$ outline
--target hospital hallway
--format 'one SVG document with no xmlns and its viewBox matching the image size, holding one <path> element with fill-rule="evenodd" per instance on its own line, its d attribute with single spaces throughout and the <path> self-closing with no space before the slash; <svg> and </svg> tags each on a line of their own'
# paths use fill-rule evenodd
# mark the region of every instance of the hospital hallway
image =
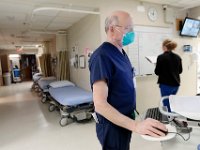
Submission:
<svg viewBox="0 0 200 150">
<path fill-rule="evenodd" d="M 0 149 L 3 150 L 100 150 L 101 148 L 99 143 L 96 137 L 95 128 L 95 124 L 93 121 L 85 123 L 78 123 L 74 122 L 64 127 L 59 126 L 60 115 L 58 111 L 50 112 L 48 110 L 48 104 L 43 104 L 40 99 L 35 92 L 31 92 L 30 87 L 31 89 L 32 82 L 24 82 L 22 83 L 13 84 L 9 86 L 1 86 L 0 89 Z M 154 150 L 161 150 L 161 145 L 159 142 L 155 142 L 147 141 L 143 139 L 138 135 L 134 134 L 132 138 L 131 146 L 131 150 L 149 150 L 150 146 Z"/>
</svg>

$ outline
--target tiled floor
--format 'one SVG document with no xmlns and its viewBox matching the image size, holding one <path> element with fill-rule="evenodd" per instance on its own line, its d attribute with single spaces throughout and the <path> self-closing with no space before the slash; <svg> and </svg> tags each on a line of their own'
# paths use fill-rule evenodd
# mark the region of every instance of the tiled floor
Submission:
<svg viewBox="0 0 200 150">
<path fill-rule="evenodd" d="M 0 149 L 3 150 L 100 150 L 101 148 L 97 140 L 95 132 L 95 126 L 94 122 L 85 123 L 83 124 L 77 123 L 73 123 L 67 126 L 63 127 L 59 125 L 60 116 L 58 112 L 48 112 L 48 104 L 41 103 L 40 98 L 36 95 L 38 94 L 30 92 L 31 82 L 25 82 L 23 83 L 14 84 L 10 86 L 0 87 Z M 153 150 L 160 150 L 160 143 L 156 142 L 152 142 L 146 141 L 139 136 L 134 133 L 131 144 L 131 150 L 149 150 L 150 148 Z"/>
</svg>

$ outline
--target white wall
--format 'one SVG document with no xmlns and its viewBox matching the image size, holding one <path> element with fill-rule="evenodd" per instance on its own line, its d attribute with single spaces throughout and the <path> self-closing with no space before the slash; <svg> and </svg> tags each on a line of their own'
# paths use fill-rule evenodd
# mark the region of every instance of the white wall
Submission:
<svg viewBox="0 0 200 150">
<path fill-rule="evenodd" d="M 137 11 L 137 7 L 139 4 L 139 2 L 134 2 L 128 1 L 130 2 L 115 2 L 114 5 L 111 1 L 110 5 L 108 1 L 107 3 L 101 5 L 101 33 L 102 41 L 104 41 L 106 36 L 104 30 L 104 21 L 107 15 L 111 12 L 118 9 L 128 11 L 131 15 L 133 19 L 133 21 L 135 25 L 155 26 L 165 27 L 169 27 L 173 28 L 174 33 L 174 37 L 173 39 L 178 42 L 178 47 L 176 51 L 176 53 L 177 53 L 181 56 L 183 65 L 183 72 L 181 75 L 181 86 L 178 95 L 195 95 L 196 93 L 196 63 L 191 63 L 190 54 L 183 53 L 182 50 L 182 46 L 185 44 L 191 44 L 194 48 L 197 43 L 197 39 L 187 38 L 182 38 L 177 34 L 179 34 L 177 30 L 176 32 L 175 16 L 174 18 L 174 22 L 173 24 L 169 24 L 165 23 L 163 9 L 161 5 L 146 3 L 144 3 L 144 4 L 146 11 L 144 12 L 139 12 Z M 144 112 L 147 108 L 151 107 L 158 106 L 159 101 L 160 97 L 160 93 L 159 88 L 157 84 L 157 78 L 156 74 L 151 76 L 141 77 L 137 77 L 137 108 L 140 112 Z M 150 7 L 154 7 L 157 9 L 158 13 L 158 20 L 154 22 L 152 22 L 148 19 L 147 15 L 147 11 Z M 180 18 L 184 18 L 187 11 L 183 11 L 176 17 Z M 177 11 L 177 9 L 174 10 Z"/>
<path fill-rule="evenodd" d="M 200 7 L 196 7 L 192 9 L 191 8 L 189 15 L 189 16 L 193 18 L 200 19 Z"/>
<path fill-rule="evenodd" d="M 12 67 L 14 68 L 16 64 L 20 70 L 20 55 L 19 55 L 15 57 L 9 57 L 9 60 L 13 61 L 12 62 Z"/>
<path fill-rule="evenodd" d="M 65 34 L 57 34 L 56 37 L 56 51 L 66 51 L 67 49 L 67 35 Z"/>
<path fill-rule="evenodd" d="M 145 12 L 141 12 L 137 11 L 137 6 L 141 3 L 137 1 L 125 1 L 127 2 L 116 1 L 115 3 L 107 1 L 106 3 L 102 4 L 101 5 L 100 12 L 101 10 L 101 33 L 102 41 L 104 41 L 106 36 L 104 30 L 104 21 L 107 16 L 108 15 L 112 12 L 116 10 L 124 10 L 129 12 L 132 17 L 134 25 L 145 25 L 152 26 L 169 27 L 173 25 L 169 24 L 166 24 L 164 21 L 163 9 L 161 5 L 154 4 L 148 3 L 143 3 L 143 4 L 145 8 Z M 152 7 L 155 7 L 158 12 L 158 20 L 154 22 L 150 21 L 147 16 L 148 10 L 148 9 Z"/>
<path fill-rule="evenodd" d="M 196 47 L 198 43 L 198 39 L 190 38 L 184 38 L 179 36 L 179 31 L 176 31 L 175 17 L 184 19 L 186 15 L 187 11 L 183 11 L 179 12 L 175 9 L 177 16 L 174 17 L 174 24 L 167 24 L 164 19 L 164 15 L 162 5 L 153 4 L 147 3 L 143 3 L 145 7 L 146 11 L 144 12 L 138 12 L 137 7 L 140 3 L 137 1 L 126 1 L 122 2 L 116 1 L 107 1 L 100 4 L 100 11 L 101 15 L 99 17 L 90 15 L 72 26 L 69 30 L 68 45 L 68 50 L 72 53 L 72 47 L 76 46 L 78 50 L 78 54 L 81 55 L 84 53 L 84 49 L 88 48 L 91 50 L 95 50 L 102 42 L 106 40 L 106 35 L 104 29 L 104 23 L 105 19 L 112 11 L 119 10 L 123 10 L 127 11 L 132 15 L 133 21 L 135 25 L 154 26 L 165 27 L 169 27 L 173 28 L 174 34 L 174 40 L 178 42 L 178 46 L 175 52 L 181 56 L 183 65 L 183 72 L 181 75 L 181 85 L 179 90 L 178 95 L 196 95 L 196 63 L 191 61 L 191 54 L 187 53 L 183 53 L 182 48 L 183 45 L 188 44 L 192 45 L 196 52 L 195 46 Z M 158 106 L 159 101 L 160 97 L 160 92 L 157 83 L 157 78 L 156 74 L 151 76 L 143 77 L 137 77 L 137 108 L 140 112 L 144 112 L 147 108 L 151 107 Z M 84 88 L 90 90 L 89 78 L 89 74 L 88 67 L 85 69 L 83 69 L 71 67 L 70 73 L 71 79 L 74 82 L 79 86 Z M 147 16 L 147 10 L 151 7 L 155 7 L 158 12 L 158 20 L 154 22 L 150 21 Z M 88 66 L 88 63 L 85 64 Z"/>
<path fill-rule="evenodd" d="M 70 80 L 74 82 L 77 85 L 87 90 L 90 90 L 89 74 L 88 63 L 88 57 L 85 53 L 86 48 L 87 49 L 93 51 L 100 45 L 100 20 L 99 15 L 88 15 L 88 16 L 84 18 L 80 21 L 72 26 L 68 31 L 68 49 L 70 52 L 70 56 L 71 58 L 74 57 L 74 53 L 72 51 L 72 47 L 76 47 L 77 51 L 76 53 L 80 56 L 81 55 L 85 55 L 86 59 L 86 68 L 84 69 L 77 68 L 77 69 L 72 66 L 70 68 Z"/>
</svg>

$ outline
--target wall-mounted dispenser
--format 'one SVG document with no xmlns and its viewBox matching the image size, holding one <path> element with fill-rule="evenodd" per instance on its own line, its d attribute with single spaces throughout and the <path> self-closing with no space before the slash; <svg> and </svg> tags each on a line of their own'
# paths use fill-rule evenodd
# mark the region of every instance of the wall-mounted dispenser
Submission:
<svg viewBox="0 0 200 150">
<path fill-rule="evenodd" d="M 183 47 L 183 51 L 186 52 L 192 52 L 192 46 L 190 45 L 184 45 Z"/>
</svg>

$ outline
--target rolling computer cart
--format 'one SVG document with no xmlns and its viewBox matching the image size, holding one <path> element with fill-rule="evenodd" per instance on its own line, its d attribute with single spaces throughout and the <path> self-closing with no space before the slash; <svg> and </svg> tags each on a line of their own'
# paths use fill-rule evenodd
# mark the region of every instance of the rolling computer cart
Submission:
<svg viewBox="0 0 200 150">
<path fill-rule="evenodd" d="M 12 70 L 13 81 L 14 83 L 21 82 L 21 74 L 20 76 L 21 72 L 20 74 L 20 69 L 16 69 L 16 68 Z"/>
</svg>

